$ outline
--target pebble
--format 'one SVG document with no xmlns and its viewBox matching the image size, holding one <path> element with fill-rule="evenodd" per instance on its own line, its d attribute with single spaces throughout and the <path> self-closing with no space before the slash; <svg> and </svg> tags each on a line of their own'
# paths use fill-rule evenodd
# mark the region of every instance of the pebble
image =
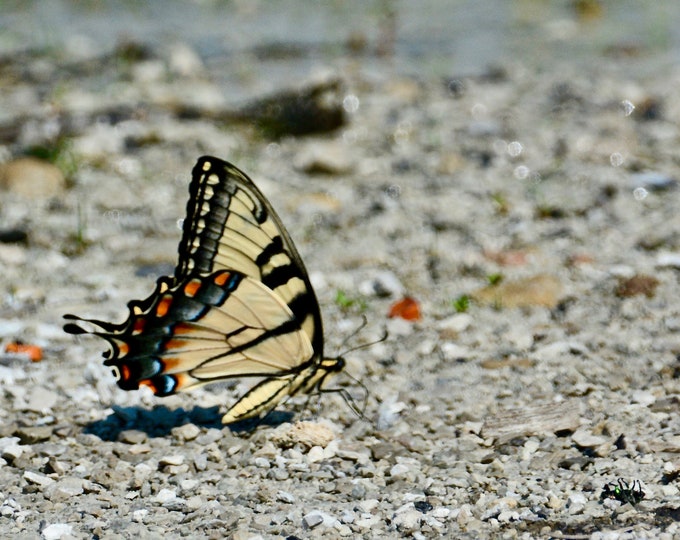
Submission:
<svg viewBox="0 0 680 540">
<path fill-rule="evenodd" d="M 285 491 L 279 490 L 276 494 L 276 500 L 289 504 L 294 504 L 296 501 L 295 496 L 290 493 Z"/>
<path fill-rule="evenodd" d="M 399 418 L 401 412 L 406 409 L 406 404 L 393 398 L 387 398 L 380 406 L 378 422 L 378 429 L 385 429 L 393 425 Z"/>
<path fill-rule="evenodd" d="M 571 493 L 568 497 L 566 505 L 570 514 L 579 514 L 583 512 L 588 501 L 584 494 L 580 493 Z"/>
<path fill-rule="evenodd" d="M 269 460 L 263 457 L 256 457 L 254 461 L 255 466 L 259 467 L 260 468 L 270 468 L 271 464 Z"/>
<path fill-rule="evenodd" d="M 410 509 L 396 514 L 393 519 L 394 527 L 402 534 L 411 534 L 419 528 L 423 517 L 422 513 L 414 509 Z"/>
<path fill-rule="evenodd" d="M 183 77 L 197 77 L 203 74 L 205 67 L 200 57 L 195 50 L 188 45 L 183 43 L 175 43 L 168 45 L 167 51 L 169 56 L 168 63 L 170 70 L 174 73 Z"/>
<path fill-rule="evenodd" d="M 317 511 L 313 511 L 303 516 L 303 526 L 309 529 L 312 529 L 318 526 L 324 522 L 323 514 Z"/>
<path fill-rule="evenodd" d="M 652 190 L 663 190 L 678 186 L 678 181 L 677 180 L 663 173 L 655 171 L 648 171 L 644 172 L 630 174 L 631 186 L 633 188 L 643 187 Z"/>
<path fill-rule="evenodd" d="M 450 341 L 445 341 L 439 344 L 439 348 L 442 354 L 447 361 L 455 361 L 460 359 L 464 359 L 468 357 L 471 352 L 464 346 L 459 345 Z"/>
<path fill-rule="evenodd" d="M 631 399 L 632 403 L 637 403 L 647 407 L 655 403 L 656 397 L 650 392 L 641 390 L 637 390 L 632 393 Z"/>
<path fill-rule="evenodd" d="M 272 436 L 272 441 L 279 446 L 286 448 L 299 444 L 307 448 L 318 447 L 324 448 L 335 438 L 335 434 L 329 425 L 323 423 L 303 421 L 292 424 L 283 424 L 276 429 Z"/>
<path fill-rule="evenodd" d="M 19 158 L 4 164 L 0 164 L 0 188 L 30 199 L 38 199 L 54 197 L 63 193 L 65 186 L 65 180 L 63 174 L 57 167 L 46 161 L 30 157 Z"/>
<path fill-rule="evenodd" d="M 466 313 L 458 313 L 437 322 L 436 326 L 442 336 L 442 337 L 451 339 L 457 337 L 458 334 L 468 329 L 473 324 L 473 317 Z"/>
<path fill-rule="evenodd" d="M 377 499 L 366 499 L 359 502 L 357 505 L 361 512 L 366 513 L 372 513 L 378 506 L 380 501 Z"/>
<path fill-rule="evenodd" d="M 72 525 L 64 523 L 57 523 L 48 525 L 41 531 L 41 536 L 46 540 L 59 540 L 65 537 L 71 537 L 73 533 L 73 529 Z"/>
<path fill-rule="evenodd" d="M 346 524 L 351 524 L 355 522 L 356 517 L 355 513 L 347 509 L 345 509 L 341 512 L 339 520 L 343 523 Z"/>
<path fill-rule="evenodd" d="M 0 260 L 4 265 L 17 267 L 26 264 L 28 253 L 22 246 L 16 245 L 6 245 L 0 244 Z M 20 323 L 16 323 L 12 326 L 3 327 L 0 331 L 6 335 L 12 335 L 18 331 L 13 328 L 20 328 L 24 325 Z"/>
<path fill-rule="evenodd" d="M 680 253 L 662 253 L 657 256 L 656 265 L 662 267 L 667 267 L 680 268 Z"/>
<path fill-rule="evenodd" d="M 193 424 L 184 424 L 184 425 L 176 427 L 171 430 L 172 435 L 176 438 L 182 441 L 190 441 L 196 439 L 200 435 L 201 431 L 199 427 Z"/>
<path fill-rule="evenodd" d="M 180 454 L 166 456 L 159 458 L 159 465 L 173 465 L 175 466 L 184 464 L 185 456 Z"/>
<path fill-rule="evenodd" d="M 147 509 L 136 509 L 138 510 L 133 510 L 132 515 L 132 521 L 135 522 L 139 523 L 143 523 L 149 512 Z"/>
<path fill-rule="evenodd" d="M 156 502 L 162 505 L 177 498 L 176 492 L 171 489 L 163 488 L 158 492 L 154 498 Z"/>
<path fill-rule="evenodd" d="M 147 439 L 147 435 L 145 432 L 138 430 L 125 430 L 120 432 L 118 439 L 121 442 L 132 444 L 139 444 L 145 442 Z"/>
<path fill-rule="evenodd" d="M 201 434 L 196 437 L 196 443 L 201 446 L 208 446 L 206 445 L 222 440 L 223 434 L 221 430 L 213 428 L 209 428 L 206 432 Z M 184 440 L 189 440 L 188 438 Z"/>
<path fill-rule="evenodd" d="M 404 337 L 412 335 L 414 332 L 414 326 L 412 322 L 399 317 L 388 319 L 387 324 L 387 331 L 389 336 L 396 337 Z"/>
<path fill-rule="evenodd" d="M 46 495 L 50 500 L 70 498 L 74 496 L 81 495 L 84 491 L 84 484 L 83 479 L 74 477 L 65 477 L 50 485 L 46 490 Z"/>
<path fill-rule="evenodd" d="M 358 289 L 360 293 L 367 296 L 390 297 L 394 297 L 399 298 L 405 294 L 405 288 L 397 276 L 392 271 L 383 270 L 375 272 L 371 279 L 360 282 Z"/>
<path fill-rule="evenodd" d="M 2 448 L 1 453 L 2 458 L 12 463 L 16 460 L 21 457 L 26 449 L 25 445 L 24 447 L 17 444 L 12 444 L 14 445 L 9 445 Z"/>
<path fill-rule="evenodd" d="M 588 430 L 579 429 L 573 433 L 571 437 L 574 443 L 578 446 L 585 448 L 589 448 L 598 447 L 610 441 L 602 436 L 598 436 L 591 434 Z"/>
<path fill-rule="evenodd" d="M 23 478 L 30 483 L 37 485 L 43 488 L 55 483 L 55 480 L 42 474 L 31 471 L 24 471 Z"/>
<path fill-rule="evenodd" d="M 182 491 L 187 492 L 192 491 L 201 484 L 198 480 L 194 479 L 184 479 L 179 484 Z"/>
<path fill-rule="evenodd" d="M 395 479 L 406 476 L 409 473 L 410 469 L 407 465 L 399 463 L 395 465 L 390 469 L 390 476 Z"/>
<path fill-rule="evenodd" d="M 35 426 L 33 427 L 26 427 L 20 428 L 16 431 L 16 435 L 20 438 L 21 444 L 26 445 L 32 444 L 47 440 L 52 436 L 53 430 L 52 426 Z"/>
<path fill-rule="evenodd" d="M 325 456 L 324 455 L 324 451 L 322 447 L 318 446 L 313 446 L 307 454 L 307 460 L 311 463 L 315 463 L 323 460 Z"/>
</svg>

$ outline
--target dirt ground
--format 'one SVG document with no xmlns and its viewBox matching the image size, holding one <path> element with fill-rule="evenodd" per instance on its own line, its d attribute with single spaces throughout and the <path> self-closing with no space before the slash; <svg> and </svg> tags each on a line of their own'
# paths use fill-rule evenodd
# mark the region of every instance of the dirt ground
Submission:
<svg viewBox="0 0 680 540">
<path fill-rule="evenodd" d="M 22 50 L 0 61 L 0 238 L 0 385 L 0 533 L 13 538 L 380 538 L 673 538 L 680 533 L 680 423 L 677 415 L 680 389 L 680 204 L 677 178 L 680 114 L 677 66 L 652 70 L 644 58 L 608 53 L 589 64 L 567 62 L 537 71 L 518 61 L 446 78 L 371 67 L 390 60 L 356 44 L 298 84 L 231 102 L 223 74 L 234 67 L 233 57 L 205 59 L 189 44 L 162 50 L 128 42 L 101 56 L 75 59 L 56 50 Z M 173 273 L 192 166 L 204 154 L 229 160 L 249 174 L 276 208 L 299 248 L 320 301 L 328 356 L 389 336 L 386 340 L 345 354 L 349 366 L 331 384 L 367 401 L 362 419 L 335 393 L 290 399 L 252 431 L 221 426 L 221 414 L 254 383 L 250 379 L 208 386 L 191 393 L 159 399 L 146 390 L 123 392 L 101 360 L 104 341 L 63 333 L 63 313 L 122 322 L 128 300 L 148 297 L 158 276 Z M 419 303 L 418 318 L 387 317 L 405 296 Z"/>
</svg>

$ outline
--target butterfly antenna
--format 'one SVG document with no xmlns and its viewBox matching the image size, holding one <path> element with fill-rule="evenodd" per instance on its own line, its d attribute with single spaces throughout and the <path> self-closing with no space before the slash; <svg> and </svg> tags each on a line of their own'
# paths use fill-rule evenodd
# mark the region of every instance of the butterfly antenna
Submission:
<svg viewBox="0 0 680 540">
<path fill-rule="evenodd" d="M 374 341 L 356 346 L 345 350 L 339 355 L 342 357 L 348 353 L 370 347 L 378 343 L 385 341 L 388 337 L 388 333 L 387 328 L 384 328 L 383 335 L 378 339 Z M 362 323 L 358 326 L 356 330 L 349 335 L 342 343 L 341 348 L 345 347 L 350 340 L 356 336 L 359 332 L 365 328 L 368 322 L 366 316 L 362 314 Z"/>
</svg>

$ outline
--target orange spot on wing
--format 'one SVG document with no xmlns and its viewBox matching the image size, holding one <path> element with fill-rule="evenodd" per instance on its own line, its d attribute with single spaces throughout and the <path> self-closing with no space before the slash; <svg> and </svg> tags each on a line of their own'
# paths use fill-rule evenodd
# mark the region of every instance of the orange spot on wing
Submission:
<svg viewBox="0 0 680 540">
<path fill-rule="evenodd" d="M 155 384 L 150 380 L 149 379 L 139 380 L 139 385 L 141 386 L 145 386 L 149 388 L 153 391 L 154 395 L 157 391 L 157 388 Z"/>
<path fill-rule="evenodd" d="M 390 308 L 388 315 L 390 318 L 399 317 L 405 320 L 412 321 L 417 321 L 421 319 L 421 314 L 419 305 L 417 301 L 410 297 L 406 297 L 401 300 L 394 303 Z"/>
<path fill-rule="evenodd" d="M 201 281 L 193 279 L 185 285 L 184 290 L 186 296 L 190 297 L 194 297 L 200 288 L 201 286 Z"/>
<path fill-rule="evenodd" d="M 225 273 L 218 274 L 214 279 L 214 283 L 219 286 L 223 286 L 229 279 L 230 277 L 230 273 L 228 272 L 223 272 Z"/>
<path fill-rule="evenodd" d="M 156 307 L 156 316 L 160 318 L 166 315 L 172 303 L 172 298 L 169 294 L 161 298 Z"/>
<path fill-rule="evenodd" d="M 176 339 L 169 339 L 165 344 L 164 348 L 167 352 L 168 351 L 175 349 L 180 349 L 186 346 L 187 342 L 186 340 Z"/>
<path fill-rule="evenodd" d="M 172 372 L 177 369 L 181 369 L 182 359 L 175 357 L 163 357 L 163 368 L 162 373 L 166 374 Z"/>
<path fill-rule="evenodd" d="M 193 325 L 184 323 L 179 323 L 173 326 L 173 333 L 176 335 L 184 335 L 193 333 L 194 331 Z"/>
<path fill-rule="evenodd" d="M 139 317 L 141 318 L 136 318 L 133 325 L 133 330 L 132 332 L 134 335 L 142 333 L 145 327 L 146 323 L 146 319 Z"/>
<path fill-rule="evenodd" d="M 21 354 L 26 356 L 33 362 L 38 362 L 42 360 L 42 350 L 40 346 L 14 342 L 6 344 L 5 348 L 5 352 L 10 353 Z"/>
<path fill-rule="evenodd" d="M 124 356 L 128 354 L 129 350 L 129 345 L 125 342 L 118 342 L 117 345 L 119 353 L 119 355 Z"/>
<path fill-rule="evenodd" d="M 130 380 L 131 376 L 131 373 L 129 368 L 125 365 L 121 365 L 119 369 L 120 373 L 120 377 L 122 381 L 126 381 Z"/>
</svg>

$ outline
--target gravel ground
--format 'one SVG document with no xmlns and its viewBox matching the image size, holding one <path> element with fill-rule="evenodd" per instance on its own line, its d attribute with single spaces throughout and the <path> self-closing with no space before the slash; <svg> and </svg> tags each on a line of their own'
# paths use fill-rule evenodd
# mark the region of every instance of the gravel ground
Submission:
<svg viewBox="0 0 680 540">
<path fill-rule="evenodd" d="M 68 59 L 52 51 L 28 51 L 5 57 L 0 65 L 1 221 L 0 378 L 4 398 L 0 406 L 0 533 L 16 538 L 396 538 L 673 538 L 680 535 L 680 424 L 677 413 L 680 384 L 680 220 L 676 176 L 680 119 L 678 66 L 653 72 L 624 55 L 588 66 L 565 63 L 550 70 L 532 71 L 519 61 L 458 78 L 406 76 L 342 53 L 328 74 L 298 83 L 298 90 L 338 79 L 329 103 L 344 115 L 344 125 L 327 133 L 265 138 L 252 126 L 272 112 L 253 96 L 250 107 L 233 106 L 212 74 L 231 65 L 213 58 L 209 67 L 188 44 L 157 51 L 129 43 L 104 57 Z M 246 380 L 161 399 L 143 391 L 123 392 L 99 359 L 104 342 L 63 334 L 61 316 L 67 312 L 120 322 L 128 300 L 148 296 L 158 275 L 173 271 L 191 168 L 203 153 L 228 159 L 250 174 L 282 216 L 304 258 L 322 306 L 328 355 L 375 341 L 388 329 L 388 340 L 347 353 L 348 372 L 332 381 L 362 400 L 361 380 L 368 390 L 364 418 L 358 418 L 337 394 L 291 399 L 252 431 L 220 426 L 221 412 L 253 383 Z M 420 303 L 421 319 L 387 318 L 390 307 L 407 295 Z M 39 346 L 43 359 L 34 362 L 11 346 L 19 342 Z M 42 162 L 15 161 L 28 151 Z"/>
</svg>

